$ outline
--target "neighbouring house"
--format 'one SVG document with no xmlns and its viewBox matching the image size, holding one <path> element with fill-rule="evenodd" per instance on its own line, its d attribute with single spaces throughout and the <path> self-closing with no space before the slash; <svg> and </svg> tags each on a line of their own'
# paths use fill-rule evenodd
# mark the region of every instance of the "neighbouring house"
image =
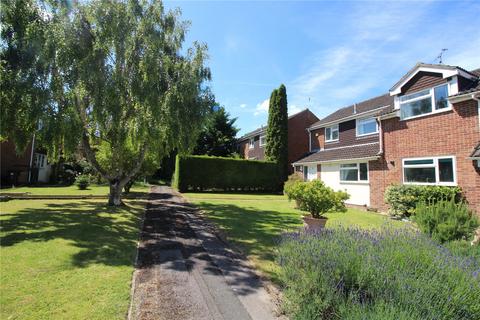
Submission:
<svg viewBox="0 0 480 320">
<path fill-rule="evenodd" d="M 348 202 L 352 204 L 387 210 L 387 206 L 384 201 L 384 192 L 390 184 L 409 184 L 459 186 L 473 209 L 480 213 L 480 69 L 469 71 L 456 66 L 438 65 L 419 63 L 395 84 L 388 93 L 338 110 L 308 128 L 310 136 L 310 154 L 294 163 L 295 170 L 304 176 L 305 180 L 320 179 L 332 188 L 346 190 L 351 196 Z"/>
<path fill-rule="evenodd" d="M 304 110 L 288 117 L 288 162 L 291 164 L 302 157 L 309 152 L 309 135 L 306 129 L 319 120 L 308 108 Z M 241 156 L 246 159 L 259 160 L 265 160 L 265 147 L 268 142 L 266 138 L 266 126 L 264 126 L 244 135 L 238 139 L 238 149 Z M 293 167 L 290 171 L 293 172 Z"/>
<path fill-rule="evenodd" d="M 1 187 L 8 187 L 31 183 L 49 183 L 52 168 L 48 161 L 46 153 L 36 148 L 32 148 L 32 142 L 27 147 L 25 152 L 18 154 L 13 143 L 9 141 L 2 141 L 0 144 L 0 160 L 1 178 L 0 183 Z"/>
</svg>

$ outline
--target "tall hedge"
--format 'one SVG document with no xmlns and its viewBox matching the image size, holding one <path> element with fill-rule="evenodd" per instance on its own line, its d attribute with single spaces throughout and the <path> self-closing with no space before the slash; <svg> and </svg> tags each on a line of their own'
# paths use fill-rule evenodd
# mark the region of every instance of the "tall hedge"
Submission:
<svg viewBox="0 0 480 320">
<path fill-rule="evenodd" d="M 177 155 L 173 186 L 181 192 L 192 190 L 222 190 L 226 191 L 230 190 L 245 191 L 281 191 L 282 181 L 280 168 L 277 163 L 268 161 L 261 161 L 205 156 L 183 156 Z"/>
</svg>

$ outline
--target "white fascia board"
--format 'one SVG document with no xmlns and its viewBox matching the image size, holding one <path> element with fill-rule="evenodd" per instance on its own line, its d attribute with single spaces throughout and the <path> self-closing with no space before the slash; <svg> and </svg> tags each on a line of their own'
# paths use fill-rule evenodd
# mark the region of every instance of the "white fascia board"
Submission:
<svg viewBox="0 0 480 320">
<path fill-rule="evenodd" d="M 480 97 L 480 90 L 472 92 L 471 92 L 456 96 L 450 97 L 448 99 L 449 102 L 452 103 L 456 103 L 472 99 L 475 100 L 479 99 Z"/>
<path fill-rule="evenodd" d="M 301 165 L 316 164 L 335 163 L 341 162 L 346 163 L 351 162 L 366 161 L 377 160 L 381 157 L 379 156 L 370 156 L 372 157 L 354 158 L 343 159 L 333 160 L 320 161 L 300 162 L 296 162 L 292 164 L 295 165 Z"/>
<path fill-rule="evenodd" d="M 336 120 L 325 123 L 320 125 L 308 127 L 309 131 L 334 125 L 343 122 L 356 119 L 375 114 L 376 113 L 380 110 L 384 108 L 388 107 L 391 105 L 387 105 L 378 108 L 360 113 L 355 114 Z"/>
<path fill-rule="evenodd" d="M 443 79 L 455 76 L 460 75 L 468 79 L 477 79 L 473 76 L 457 68 L 453 69 L 436 68 L 420 66 L 406 78 L 402 82 L 398 83 L 390 89 L 390 95 L 392 96 L 400 94 L 402 87 L 412 79 L 416 74 L 420 72 L 424 72 L 441 73 L 443 78 Z"/>
</svg>

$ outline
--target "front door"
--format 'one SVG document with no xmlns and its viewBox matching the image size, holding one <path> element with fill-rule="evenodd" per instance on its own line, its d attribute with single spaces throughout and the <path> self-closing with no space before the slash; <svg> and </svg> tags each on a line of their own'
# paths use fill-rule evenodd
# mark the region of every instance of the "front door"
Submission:
<svg viewBox="0 0 480 320">
<path fill-rule="evenodd" d="M 311 181 L 317 178 L 317 166 L 315 165 L 309 165 L 308 167 L 307 180 L 310 181 Z"/>
</svg>

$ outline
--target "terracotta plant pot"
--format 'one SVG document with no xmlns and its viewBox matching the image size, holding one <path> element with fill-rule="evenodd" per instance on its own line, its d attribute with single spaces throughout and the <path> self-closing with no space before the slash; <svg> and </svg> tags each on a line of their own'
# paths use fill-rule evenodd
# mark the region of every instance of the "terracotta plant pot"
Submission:
<svg viewBox="0 0 480 320">
<path fill-rule="evenodd" d="M 306 230 L 311 231 L 316 231 L 321 229 L 325 227 L 327 220 L 327 218 L 313 218 L 313 217 L 309 215 L 307 216 L 303 216 L 304 226 Z"/>
</svg>

